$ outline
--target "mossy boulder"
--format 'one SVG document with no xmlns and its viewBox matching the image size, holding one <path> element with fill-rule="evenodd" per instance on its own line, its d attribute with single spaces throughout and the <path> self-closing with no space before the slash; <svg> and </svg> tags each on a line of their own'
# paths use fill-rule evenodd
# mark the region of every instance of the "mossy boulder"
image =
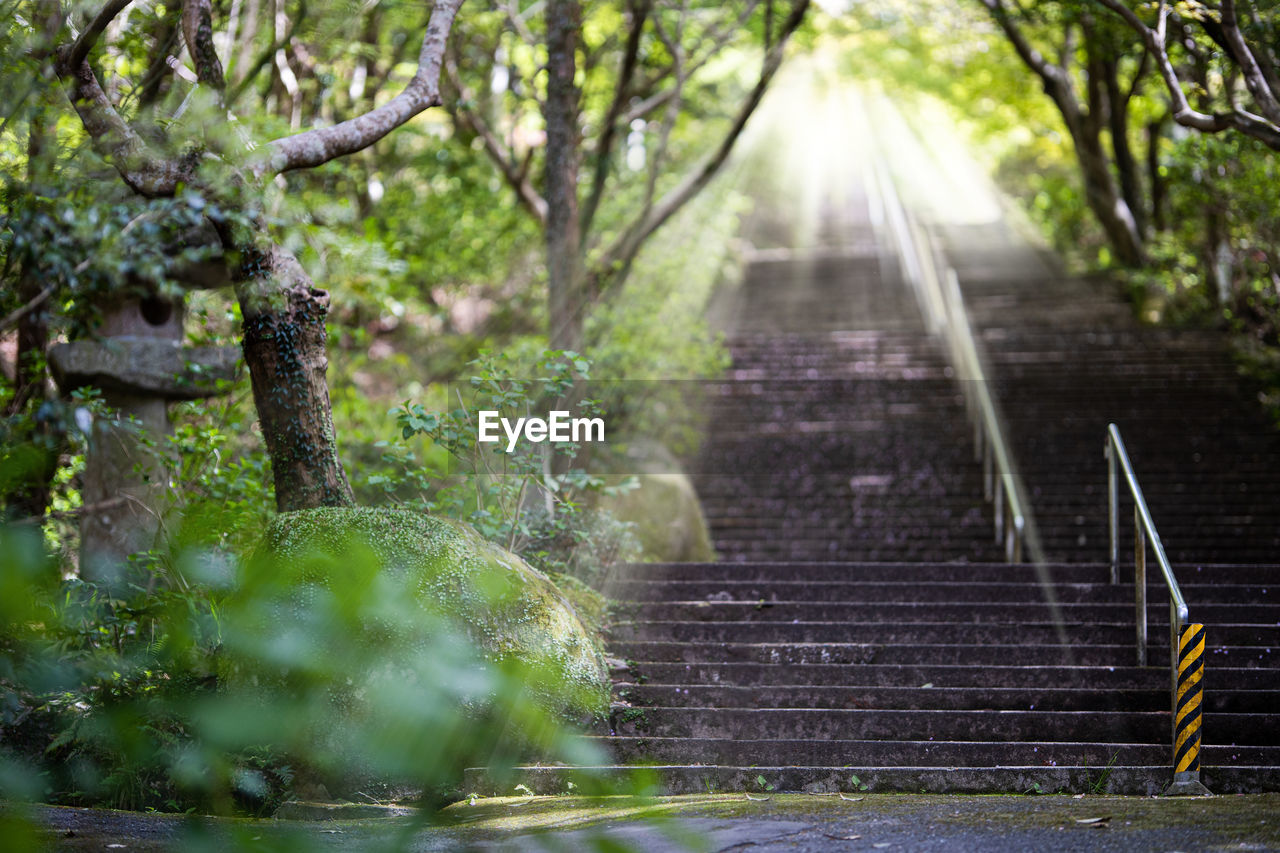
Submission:
<svg viewBox="0 0 1280 853">
<path fill-rule="evenodd" d="M 652 442 L 639 442 L 632 445 L 624 456 L 612 464 L 620 479 L 625 475 L 635 475 L 640 488 L 602 498 L 600 506 L 616 518 L 632 524 L 646 561 L 659 562 L 705 562 L 717 559 L 695 486 L 674 455 L 667 448 Z"/>
<path fill-rule="evenodd" d="M 315 556 L 340 556 L 339 563 L 319 563 L 330 571 L 342 566 L 353 545 L 366 548 L 376 557 L 377 571 L 394 582 L 398 591 L 414 600 L 432 618 L 443 615 L 472 639 L 487 658 L 496 661 L 514 659 L 554 667 L 564 682 L 563 695 L 576 697 L 572 711 L 596 711 L 607 702 L 608 682 L 598 638 L 589 632 L 565 596 L 546 575 L 531 567 L 519 557 L 491 543 L 466 524 L 409 510 L 384 508 L 317 508 L 278 515 L 268 528 L 260 552 L 281 566 L 314 564 Z M 325 578 L 299 578 L 305 580 L 325 582 Z"/>
</svg>

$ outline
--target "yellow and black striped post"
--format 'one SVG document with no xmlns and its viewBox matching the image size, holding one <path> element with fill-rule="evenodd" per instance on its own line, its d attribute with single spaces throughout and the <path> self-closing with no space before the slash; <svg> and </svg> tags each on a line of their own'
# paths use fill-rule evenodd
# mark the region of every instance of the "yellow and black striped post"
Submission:
<svg viewBox="0 0 1280 853">
<path fill-rule="evenodd" d="M 1205 637 L 1205 625 L 1192 623 L 1183 627 L 1179 637 L 1173 697 L 1173 732 L 1174 780 L 1166 794 L 1208 794 L 1200 782 L 1200 761 L 1202 709 Z"/>
</svg>

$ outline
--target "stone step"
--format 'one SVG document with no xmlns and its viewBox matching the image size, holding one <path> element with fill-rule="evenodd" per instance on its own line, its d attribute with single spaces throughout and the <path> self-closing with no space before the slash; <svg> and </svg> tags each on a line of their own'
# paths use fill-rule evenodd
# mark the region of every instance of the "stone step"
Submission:
<svg viewBox="0 0 1280 853">
<path fill-rule="evenodd" d="M 789 766 L 696 764 L 692 765 L 606 765 L 588 768 L 526 766 L 517 768 L 519 782 L 534 793 L 552 795 L 571 791 L 594 791 L 600 779 L 673 795 L 746 791 L 762 797 L 770 792 L 849 793 L 929 792 L 942 794 L 1017 793 L 1106 794 L 1156 796 L 1166 789 L 1172 780 L 1172 770 L 1163 764 L 1142 766 L 1069 766 L 939 767 Z M 1280 790 L 1280 767 L 1269 765 L 1206 766 L 1202 770 L 1203 783 L 1218 795 Z M 501 788 L 479 771 L 467 771 L 464 787 L 481 794 L 512 794 L 516 781 Z"/>
<path fill-rule="evenodd" d="M 795 664 L 838 664 L 919 665 L 933 663 L 941 665 L 999 665 L 1122 666 L 1136 658 L 1133 644 L 1117 645 L 1064 646 L 1053 644 L 1024 644 L 1010 645 L 938 643 L 902 644 L 839 643 L 698 642 L 643 641 L 614 640 L 610 645 L 611 653 L 628 660 L 677 662 L 704 664 L 724 662 Z M 1232 668 L 1276 668 L 1280 649 L 1264 647 L 1208 648 L 1206 666 L 1228 665 Z M 1168 651 L 1159 644 L 1162 632 L 1153 629 L 1148 652 L 1149 666 L 1168 666 Z"/>
<path fill-rule="evenodd" d="M 808 765 L 877 767 L 910 766 L 974 767 L 1011 766 L 1068 766 L 1104 768 L 1110 764 L 1159 766 L 1172 761 L 1171 747 L 1167 744 L 1033 741 L 1006 742 L 966 741 L 857 740 L 686 738 L 620 736 L 595 740 L 618 761 L 665 764 L 675 764 L 693 754 L 700 763 L 716 765 L 804 766 Z M 1202 754 L 1203 763 L 1222 766 L 1263 764 L 1280 761 L 1280 746 L 1224 746 L 1205 744 Z"/>
<path fill-rule="evenodd" d="M 970 740 L 1009 742 L 1036 740 L 1078 742 L 1163 744 L 1171 739 L 1171 713 L 1150 711 L 958 710 L 744 708 L 647 707 L 629 710 L 610 722 L 617 735 L 698 739 L 717 738 L 774 740 L 812 739 L 901 740 Z M 1205 742 L 1280 746 L 1280 735 L 1270 714 L 1204 713 Z"/>
<path fill-rule="evenodd" d="M 879 622 L 941 622 L 1011 624 L 1054 621 L 1058 618 L 1071 623 L 1117 623 L 1132 619 L 1134 605 L 1131 599 L 1108 602 L 1063 602 L 1053 608 L 1045 602 L 1011 601 L 891 601 L 879 602 L 845 601 L 791 601 L 777 600 L 721 601 L 698 600 L 626 603 L 622 605 L 622 613 L 633 620 L 658 619 L 673 621 L 723 621 Z M 1205 603 L 1195 605 L 1191 612 L 1195 620 L 1204 624 L 1280 624 L 1280 604 L 1240 603 Z M 1148 599 L 1148 621 L 1152 626 L 1168 625 L 1167 599 Z"/>
<path fill-rule="evenodd" d="M 660 661 L 634 657 L 629 678 L 657 684 L 689 683 L 720 684 L 749 687 L 803 684 L 819 686 L 907 687 L 916 688 L 932 683 L 935 688 L 952 687 L 1058 689 L 1169 689 L 1168 668 L 1131 666 L 1131 658 L 1120 664 L 1083 665 L 1037 664 L 943 664 L 932 662 L 909 664 L 787 663 L 750 660 L 697 662 L 693 661 Z M 1227 666 L 1225 661 L 1214 661 L 1211 685 L 1214 690 L 1251 690 L 1280 691 L 1280 670 Z"/>
<path fill-rule="evenodd" d="M 796 581 L 837 582 L 851 580 L 874 582 L 911 580 L 923 583 L 968 580 L 981 583 L 1023 582 L 1038 581 L 1040 571 L 1057 583 L 1109 583 L 1110 569 L 1105 563 L 1056 563 L 1037 567 L 1023 564 L 993 563 L 847 563 L 843 562 L 739 563 L 712 562 L 708 563 L 637 563 L 616 565 L 610 577 L 634 580 L 676 580 L 713 582 L 722 580 L 751 581 L 787 580 Z M 1280 566 L 1220 564 L 1176 566 L 1180 583 L 1215 584 L 1257 584 L 1280 583 Z M 1152 578 L 1148 585 L 1155 586 L 1157 582 Z"/>
<path fill-rule="evenodd" d="M 1134 623 L 1075 623 L 1058 625 L 1050 622 L 1035 623 L 987 624 L 892 622 L 855 623 L 841 622 L 682 621 L 651 620 L 640 622 L 617 621 L 610 630 L 614 641 L 656 641 L 722 643 L 746 640 L 756 643 L 810 643 L 911 644 L 926 641 L 936 643 L 1015 645 L 1023 644 L 1052 645 L 1065 642 L 1075 645 L 1097 644 L 1120 646 L 1134 642 L 1135 628 Z M 1211 626 L 1212 641 L 1207 643 L 1208 650 L 1251 646 L 1280 647 L 1280 626 L 1228 624 Z M 1151 636 L 1157 643 L 1164 636 Z"/>
<path fill-rule="evenodd" d="M 735 580 L 703 581 L 699 580 L 617 581 L 612 585 L 611 593 L 621 600 L 650 602 L 673 601 L 755 602 L 766 601 L 850 602 L 860 605 L 873 602 L 911 603 L 946 602 L 952 603 L 971 602 L 989 604 L 1009 602 L 1042 603 L 1051 594 L 1057 602 L 1077 604 L 1133 603 L 1134 584 L 1077 584 L 1062 583 L 1043 586 L 1029 579 L 1023 582 L 936 581 L 928 583 L 917 581 L 743 581 Z M 1221 604 L 1275 605 L 1275 615 L 1280 618 L 1280 585 L 1212 584 L 1178 583 L 1186 600 L 1196 602 L 1197 607 Z"/>
<path fill-rule="evenodd" d="M 620 687 L 617 695 L 634 706 L 682 706 L 712 708 L 830 708 L 928 710 L 1024 710 L 1047 709 L 1062 711 L 1167 711 L 1172 703 L 1168 685 L 1150 689 L 1096 688 L 938 687 L 926 682 L 929 686 L 902 687 L 790 684 L 765 686 L 697 683 L 658 684 L 650 682 Z M 1276 709 L 1276 694 L 1268 690 L 1208 690 L 1204 695 L 1204 710 L 1213 713 L 1270 713 Z"/>
</svg>

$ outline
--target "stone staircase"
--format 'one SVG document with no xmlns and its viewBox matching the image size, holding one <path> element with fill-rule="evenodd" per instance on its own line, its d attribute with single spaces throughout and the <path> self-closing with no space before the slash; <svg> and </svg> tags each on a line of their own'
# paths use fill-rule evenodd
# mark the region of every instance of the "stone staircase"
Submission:
<svg viewBox="0 0 1280 853">
<path fill-rule="evenodd" d="M 734 365 L 711 399 L 716 426 L 693 470 L 722 563 L 621 566 L 608 590 L 620 602 L 610 652 L 623 660 L 609 732 L 598 734 L 623 774 L 642 764 L 672 793 L 797 791 L 1064 792 L 1159 793 L 1172 779 L 1167 595 L 1151 569 L 1149 666 L 1135 667 L 1133 584 L 1108 582 L 1103 437 L 1108 420 L 1120 421 L 1195 621 L 1207 624 L 1203 781 L 1215 793 L 1280 790 L 1280 535 L 1280 440 L 1264 424 L 1221 349 L 1209 336 L 1145 331 L 1101 285 L 1055 276 L 1036 252 L 1001 232 L 954 229 L 943 234 L 986 349 L 1050 563 L 1005 565 L 993 534 L 959 388 L 892 264 L 877 256 L 864 207 L 827 213 L 848 242 L 760 254 L 733 299 L 717 306 L 731 337 Z M 534 790 L 564 791 L 566 768 L 530 768 L 526 782 Z"/>
<path fill-rule="evenodd" d="M 1258 404 L 1256 391 L 1239 377 L 1220 333 L 1140 327 L 1110 283 L 1064 278 L 1049 259 L 1027 247 L 1001 226 L 946 228 L 944 238 L 948 258 L 957 269 L 973 323 L 989 355 L 996 393 L 1006 412 L 1013 452 L 1020 462 L 1047 556 L 1060 560 L 1101 559 L 1107 553 L 1106 480 L 1100 457 L 1108 421 L 1121 427 L 1152 512 L 1173 563 L 1193 569 L 1201 563 L 1280 563 L 1280 440 Z"/>
<path fill-rule="evenodd" d="M 620 761 L 662 764 L 661 778 L 672 791 L 741 790 L 878 791 L 1094 791 L 1157 793 L 1168 781 L 1170 722 L 1167 653 L 1153 647 L 1149 668 L 1133 667 L 1132 586 L 1112 586 L 1102 565 L 1050 565 L 1064 622 L 1056 623 L 1031 567 L 995 564 L 913 563 L 721 563 L 635 567 L 617 591 L 635 602 L 613 651 L 633 661 L 633 681 L 619 692 L 633 707 L 615 711 L 611 747 Z M 1280 781 L 1275 708 L 1280 681 L 1273 649 L 1280 606 L 1254 603 L 1265 584 L 1266 570 L 1228 568 L 1183 586 L 1198 618 L 1213 626 L 1205 714 L 1204 780 L 1215 793 L 1272 788 Z"/>
</svg>

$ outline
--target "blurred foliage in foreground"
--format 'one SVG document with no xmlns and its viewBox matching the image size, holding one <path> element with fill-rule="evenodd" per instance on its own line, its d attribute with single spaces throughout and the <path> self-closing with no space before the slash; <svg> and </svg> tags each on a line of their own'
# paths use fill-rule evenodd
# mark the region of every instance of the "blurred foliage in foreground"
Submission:
<svg viewBox="0 0 1280 853">
<path fill-rule="evenodd" d="M 233 560 L 213 552 L 187 551 L 163 574 L 134 571 L 133 582 L 113 590 L 61 578 L 35 530 L 8 528 L 0 532 L 0 553 L 6 554 L 0 578 L 0 713 L 0 799 L 234 815 L 269 815 L 290 791 L 357 786 L 362 793 L 385 800 L 414 796 L 429 821 L 432 806 L 458 796 L 462 767 L 483 767 L 502 780 L 516 761 L 532 756 L 574 763 L 600 763 L 594 748 L 575 734 L 572 722 L 598 710 L 599 697 L 564 674 L 557 659 L 482 653 L 469 630 L 412 588 L 422 578 L 389 570 L 368 546 L 355 539 L 342 548 Z M 473 594 L 502 596 L 501 588 L 476 582 Z"/>
</svg>

